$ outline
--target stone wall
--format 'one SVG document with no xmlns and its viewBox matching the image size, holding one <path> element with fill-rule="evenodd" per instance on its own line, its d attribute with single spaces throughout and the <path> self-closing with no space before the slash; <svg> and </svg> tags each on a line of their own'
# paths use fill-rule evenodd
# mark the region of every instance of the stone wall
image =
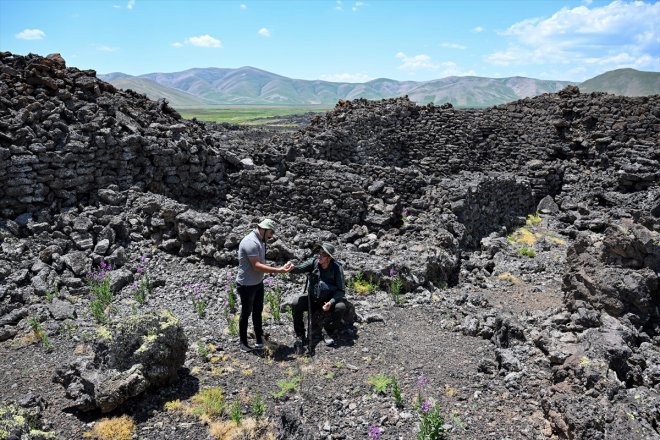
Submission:
<svg viewBox="0 0 660 440">
<path fill-rule="evenodd" d="M 658 96 L 631 98 L 598 93 L 582 94 L 574 86 L 556 94 L 546 94 L 479 111 L 468 111 L 430 105 L 419 107 L 404 98 L 380 101 L 357 100 L 338 104 L 333 111 L 314 119 L 309 127 L 296 135 L 290 144 L 303 156 L 338 161 L 345 164 L 354 163 L 417 168 L 426 176 L 447 177 L 462 171 L 503 171 L 515 173 L 528 178 L 537 200 L 548 194 L 556 194 L 561 190 L 565 170 L 587 167 L 616 173 L 616 183 L 622 190 L 635 191 L 645 189 L 660 179 L 660 173 L 657 168 L 660 114 L 660 100 Z"/>
<path fill-rule="evenodd" d="M 134 186 L 141 189 L 169 195 L 182 200 L 205 199 L 221 199 L 225 192 L 223 173 L 226 163 L 202 125 L 181 120 L 180 116 L 163 101 L 151 101 L 142 95 L 117 90 L 109 84 L 97 79 L 93 70 L 67 69 L 61 57 L 15 56 L 6 52 L 0 54 L 0 210 L 5 218 L 40 209 L 72 206 L 87 199 L 98 189 L 115 183 L 121 190 Z"/>
</svg>

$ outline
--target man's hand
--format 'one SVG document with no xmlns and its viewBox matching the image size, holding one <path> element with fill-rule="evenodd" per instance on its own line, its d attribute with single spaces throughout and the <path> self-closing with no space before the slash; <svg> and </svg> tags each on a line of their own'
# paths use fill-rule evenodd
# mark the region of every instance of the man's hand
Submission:
<svg viewBox="0 0 660 440">
<path fill-rule="evenodd" d="M 284 272 L 290 272 L 293 268 L 294 266 L 292 262 L 287 262 L 283 267 Z"/>
<path fill-rule="evenodd" d="M 331 307 L 332 307 L 332 303 L 330 302 L 325 302 L 323 306 L 323 311 L 327 312 L 330 311 Z"/>
</svg>

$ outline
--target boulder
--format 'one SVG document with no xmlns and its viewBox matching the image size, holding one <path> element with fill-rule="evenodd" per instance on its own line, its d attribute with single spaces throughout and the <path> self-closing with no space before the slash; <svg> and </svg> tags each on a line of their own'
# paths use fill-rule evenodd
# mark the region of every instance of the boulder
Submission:
<svg viewBox="0 0 660 440">
<path fill-rule="evenodd" d="M 78 358 L 73 362 L 56 370 L 53 381 L 61 384 L 65 389 L 66 396 L 73 401 L 73 406 L 83 411 L 99 409 L 103 412 L 109 412 L 148 389 L 169 384 L 178 379 L 177 371 L 184 364 L 188 343 L 183 328 L 177 318 L 168 311 L 129 317 L 112 322 L 107 329 L 94 343 L 94 358 Z"/>
<path fill-rule="evenodd" d="M 656 326 L 660 319 L 660 278 L 657 267 L 660 256 L 660 234 L 649 230 L 640 225 L 627 221 L 608 227 L 603 235 L 582 233 L 567 251 L 567 260 L 563 283 L 564 300 L 569 311 L 576 312 L 581 304 L 588 304 L 592 309 L 604 311 L 614 317 L 625 317 L 635 324 L 642 326 Z"/>
</svg>

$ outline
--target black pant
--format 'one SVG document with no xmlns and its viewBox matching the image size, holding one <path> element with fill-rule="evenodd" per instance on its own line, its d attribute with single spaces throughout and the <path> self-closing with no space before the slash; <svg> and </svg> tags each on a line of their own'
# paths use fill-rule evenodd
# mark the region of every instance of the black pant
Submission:
<svg viewBox="0 0 660 440">
<path fill-rule="evenodd" d="M 237 289 L 241 302 L 241 310 L 239 322 L 239 332 L 240 342 L 247 345 L 247 335 L 248 321 L 251 314 L 252 316 L 252 321 L 257 342 L 263 342 L 262 314 L 264 303 L 264 287 L 263 282 L 256 285 L 246 286 L 238 284 Z"/>
<path fill-rule="evenodd" d="M 297 337 L 301 338 L 305 338 L 305 328 L 303 319 L 303 315 L 309 308 L 307 295 L 303 295 L 294 300 L 292 304 L 294 329 Z M 324 313 L 331 313 L 333 312 L 339 314 L 339 318 L 343 318 L 343 315 L 347 309 L 344 301 L 340 300 L 332 305 L 330 311 Z M 322 310 L 324 302 L 322 301 L 312 301 L 311 307 L 312 309 L 312 313 Z"/>
</svg>

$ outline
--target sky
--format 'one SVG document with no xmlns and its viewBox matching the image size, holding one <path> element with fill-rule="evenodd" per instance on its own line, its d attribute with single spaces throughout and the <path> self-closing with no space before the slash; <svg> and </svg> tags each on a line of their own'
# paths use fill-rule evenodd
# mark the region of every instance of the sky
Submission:
<svg viewBox="0 0 660 440">
<path fill-rule="evenodd" d="M 372 0 L 357 1 L 335 0 L 279 1 L 155 0 L 0 0 L 0 50 L 22 55 L 60 53 L 70 67 L 95 70 L 99 73 L 121 72 L 134 75 L 158 72 L 176 72 L 197 67 L 235 68 L 250 66 L 292 78 L 346 82 L 363 82 L 378 78 L 419 81 L 466 75 L 493 77 L 525 76 L 540 79 L 582 81 L 610 70 L 627 67 L 645 71 L 660 71 L 660 0 L 631 1 L 627 0 L 435 0 L 418 1 Z"/>
</svg>

